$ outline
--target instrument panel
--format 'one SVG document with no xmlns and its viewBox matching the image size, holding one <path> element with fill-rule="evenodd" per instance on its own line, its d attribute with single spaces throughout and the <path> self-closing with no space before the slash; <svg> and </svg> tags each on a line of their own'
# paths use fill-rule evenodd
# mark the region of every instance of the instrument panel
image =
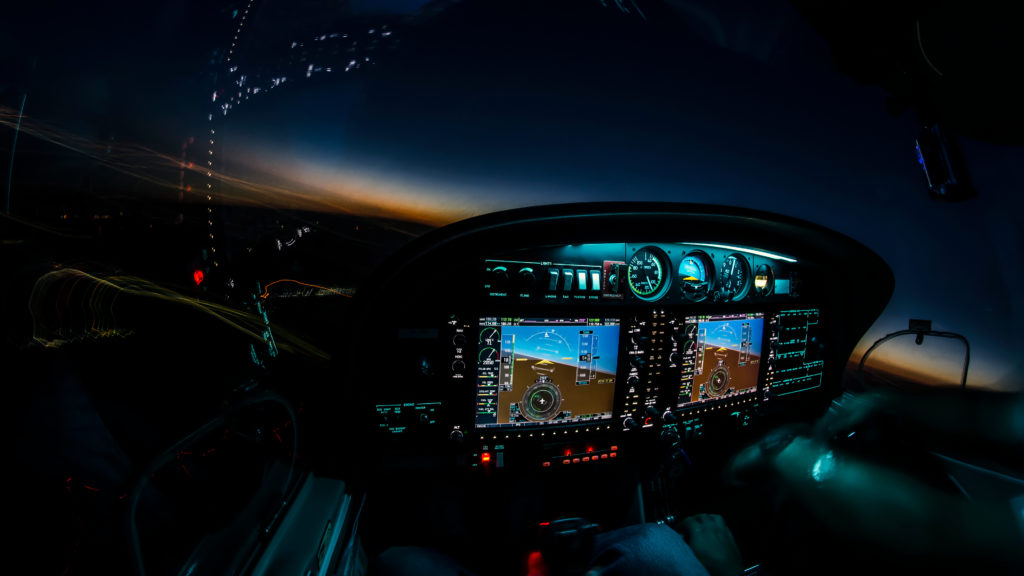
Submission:
<svg viewBox="0 0 1024 576">
<path fill-rule="evenodd" d="M 552 304 L 583 301 L 612 301 L 662 303 L 717 303 L 751 301 L 770 301 L 780 296 L 799 297 L 800 274 L 797 259 L 755 248 L 706 243 L 609 243 L 574 245 L 551 248 L 513 251 L 485 261 L 482 288 L 486 297 Z"/>
<path fill-rule="evenodd" d="M 362 404 L 372 410 L 379 464 L 410 468 L 454 466 L 476 469 L 562 468 L 603 462 L 612 465 L 662 447 L 717 442 L 752 433 L 791 414 L 824 407 L 834 394 L 850 351 L 891 293 L 891 272 L 874 254 L 839 234 L 770 215 L 724 208 L 691 211 L 607 210 L 584 206 L 562 206 L 551 219 L 522 218 L 524 212 L 486 217 L 482 226 L 457 227 L 439 239 L 428 239 L 385 273 L 373 298 L 364 299 L 364 309 L 374 320 L 362 323 L 353 357 L 353 381 L 367 383 Z M 846 278 L 850 263 L 879 278 L 879 290 L 856 293 Z M 615 222 L 620 229 L 579 238 L 564 225 L 568 222 L 600 225 Z M 686 229 L 685 240 L 671 238 Z M 430 278 L 420 285 L 409 278 Z M 730 234 L 701 234 L 726 229 Z"/>
</svg>

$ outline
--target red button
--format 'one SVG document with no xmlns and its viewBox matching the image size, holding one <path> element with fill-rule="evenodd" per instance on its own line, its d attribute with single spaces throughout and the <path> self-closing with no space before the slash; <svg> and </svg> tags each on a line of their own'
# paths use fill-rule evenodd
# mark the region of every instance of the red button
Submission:
<svg viewBox="0 0 1024 576">
<path fill-rule="evenodd" d="M 572 461 L 572 463 L 580 463 L 580 458 L 573 458 Z"/>
<path fill-rule="evenodd" d="M 582 460 L 583 462 L 587 462 L 590 461 L 590 457 L 583 457 Z"/>
<path fill-rule="evenodd" d="M 570 460 L 568 459 L 564 459 L 563 462 L 564 465 L 566 465 L 570 464 Z"/>
<path fill-rule="evenodd" d="M 613 458 L 617 457 L 617 453 L 613 452 L 608 455 L 612 458 Z"/>
<path fill-rule="evenodd" d="M 602 459 L 606 459 L 608 458 L 608 454 L 601 454 L 600 457 Z"/>
<path fill-rule="evenodd" d="M 611 452 L 612 450 L 613 452 L 618 450 L 618 446 L 616 445 L 612 445 L 610 448 Z"/>
<path fill-rule="evenodd" d="M 542 463 L 542 467 L 549 467 L 551 466 L 551 462 L 549 461 L 545 461 Z"/>
</svg>

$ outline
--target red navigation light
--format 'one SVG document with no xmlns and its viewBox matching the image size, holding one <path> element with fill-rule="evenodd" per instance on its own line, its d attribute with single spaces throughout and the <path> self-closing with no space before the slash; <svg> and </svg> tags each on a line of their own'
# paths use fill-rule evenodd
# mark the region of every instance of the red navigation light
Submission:
<svg viewBox="0 0 1024 576">
<path fill-rule="evenodd" d="M 481 454 L 481 461 L 482 463 L 486 463 L 490 461 L 491 460 L 491 456 L 489 452 L 485 452 Z"/>
<path fill-rule="evenodd" d="M 196 286 L 199 286 L 204 280 L 204 272 L 200 269 L 196 269 L 193 274 L 193 278 Z"/>
<path fill-rule="evenodd" d="M 566 448 L 563 455 L 567 457 L 572 455 L 572 452 L 570 448 Z"/>
</svg>

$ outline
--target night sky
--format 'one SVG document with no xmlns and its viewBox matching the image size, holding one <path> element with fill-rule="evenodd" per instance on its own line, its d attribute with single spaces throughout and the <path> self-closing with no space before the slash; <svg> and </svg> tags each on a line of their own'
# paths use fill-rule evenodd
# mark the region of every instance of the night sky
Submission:
<svg viewBox="0 0 1024 576">
<path fill-rule="evenodd" d="M 890 114 L 882 87 L 861 85 L 836 70 L 826 42 L 785 2 L 622 2 L 628 13 L 600 0 L 560 3 L 495 1 L 412 16 L 424 2 L 255 2 L 251 22 L 238 43 L 237 72 L 266 79 L 295 43 L 333 32 L 362 33 L 377 18 L 392 23 L 392 38 L 358 69 L 345 72 L 342 57 L 322 63 L 333 71 L 290 77 L 284 85 L 237 106 L 217 124 L 219 171 L 257 185 L 236 187 L 235 194 L 260 194 L 260 202 L 284 209 L 302 205 L 437 225 L 500 209 L 557 202 L 616 200 L 663 200 L 745 206 L 807 219 L 847 234 L 879 253 L 895 271 L 896 291 L 887 310 L 863 340 L 859 351 L 886 333 L 905 328 L 908 318 L 932 319 L 935 329 L 962 332 L 972 342 L 971 385 L 1024 391 L 1016 336 L 1024 322 L 1024 279 L 1022 148 L 961 139 L 978 197 L 955 205 L 929 200 L 912 146 L 921 125 L 912 111 Z M 8 121 L 26 93 L 25 119 L 89 141 L 137 145 L 174 157 L 185 139 L 208 132 L 212 86 L 223 85 L 227 66 L 211 55 L 227 49 L 236 28 L 235 3 L 184 1 L 14 7 L 18 27 L 4 39 L 0 100 Z M 14 213 L 33 202 L 17 193 L 38 183 L 79 178 L 93 161 L 22 134 L 13 176 Z M 0 127 L 0 151 L 7 160 L 13 130 Z M 849 270 L 850 281 L 870 285 L 872 280 Z M 259 188 L 270 184 L 291 190 L 290 196 Z"/>
</svg>

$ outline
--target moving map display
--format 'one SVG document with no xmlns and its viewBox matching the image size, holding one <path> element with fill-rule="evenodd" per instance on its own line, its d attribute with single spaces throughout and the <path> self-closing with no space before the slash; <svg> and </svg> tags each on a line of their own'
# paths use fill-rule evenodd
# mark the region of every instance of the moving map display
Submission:
<svg viewBox="0 0 1024 576">
<path fill-rule="evenodd" d="M 476 408 L 475 427 L 510 427 L 584 422 L 611 418 L 614 404 L 619 328 L 618 319 L 520 318 L 503 318 L 485 317 L 480 319 L 478 342 Z"/>
<path fill-rule="evenodd" d="M 685 407 L 756 392 L 760 368 L 764 323 L 763 313 L 689 316 L 685 320 L 680 386 L 677 407 Z"/>
</svg>

